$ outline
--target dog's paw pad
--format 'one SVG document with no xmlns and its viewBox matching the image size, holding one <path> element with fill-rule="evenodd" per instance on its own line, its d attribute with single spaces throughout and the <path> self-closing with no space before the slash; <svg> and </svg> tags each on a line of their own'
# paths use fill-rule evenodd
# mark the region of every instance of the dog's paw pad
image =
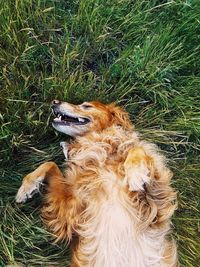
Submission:
<svg viewBox="0 0 200 267">
<path fill-rule="evenodd" d="M 126 171 L 125 179 L 125 183 L 128 184 L 130 192 L 131 191 L 140 191 L 144 190 L 144 184 L 148 184 L 150 181 L 150 174 L 148 169 L 145 164 L 141 163 L 140 165 L 134 166 L 129 167 Z"/>
</svg>

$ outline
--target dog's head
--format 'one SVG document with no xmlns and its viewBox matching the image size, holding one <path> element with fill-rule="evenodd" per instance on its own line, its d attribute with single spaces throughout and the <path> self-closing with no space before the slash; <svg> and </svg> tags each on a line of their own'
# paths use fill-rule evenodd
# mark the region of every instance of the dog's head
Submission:
<svg viewBox="0 0 200 267">
<path fill-rule="evenodd" d="M 55 114 L 55 118 L 53 121 L 53 127 L 57 130 L 71 136 L 76 136 L 83 135 L 89 132 L 98 132 L 110 127 L 113 125 L 118 125 L 126 129 L 131 129 L 132 127 L 127 113 L 121 108 L 112 104 L 105 105 L 105 104 L 95 101 L 89 102 L 85 102 L 79 105 L 70 104 L 70 103 L 58 101 L 57 99 L 52 102 L 52 108 L 54 116 Z"/>
</svg>

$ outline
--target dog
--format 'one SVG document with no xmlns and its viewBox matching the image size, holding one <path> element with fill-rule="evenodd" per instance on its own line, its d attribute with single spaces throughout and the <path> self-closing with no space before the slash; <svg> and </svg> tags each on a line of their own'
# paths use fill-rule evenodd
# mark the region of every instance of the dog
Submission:
<svg viewBox="0 0 200 267">
<path fill-rule="evenodd" d="M 56 130 L 72 137 L 70 143 L 62 142 L 63 150 L 66 160 L 64 174 L 54 162 L 47 162 L 40 165 L 37 169 L 25 176 L 16 196 L 16 202 L 21 203 L 32 197 L 39 189 L 41 184 L 45 181 L 47 191 L 44 196 L 44 204 L 41 211 L 44 222 L 56 238 L 56 241 L 64 240 L 68 243 L 74 240 L 71 266 L 76 267 L 172 267 L 179 266 L 177 258 L 177 247 L 170 235 L 170 220 L 176 208 L 176 191 L 169 185 L 173 174 L 166 165 L 166 160 L 155 145 L 140 139 L 131 122 L 127 113 L 120 107 L 113 104 L 104 104 L 96 101 L 75 105 L 65 102 L 54 100 L 51 105 L 55 117 L 52 124 Z"/>
</svg>

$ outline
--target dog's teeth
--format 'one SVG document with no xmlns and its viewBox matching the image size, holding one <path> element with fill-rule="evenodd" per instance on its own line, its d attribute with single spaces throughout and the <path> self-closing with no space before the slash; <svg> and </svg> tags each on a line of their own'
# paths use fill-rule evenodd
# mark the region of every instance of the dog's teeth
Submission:
<svg viewBox="0 0 200 267">
<path fill-rule="evenodd" d="M 78 118 L 79 123 L 80 122 L 84 122 L 85 120 L 82 118 Z"/>
<path fill-rule="evenodd" d="M 61 116 L 60 115 L 54 119 L 55 122 L 58 121 L 56 122 L 61 121 Z"/>
</svg>

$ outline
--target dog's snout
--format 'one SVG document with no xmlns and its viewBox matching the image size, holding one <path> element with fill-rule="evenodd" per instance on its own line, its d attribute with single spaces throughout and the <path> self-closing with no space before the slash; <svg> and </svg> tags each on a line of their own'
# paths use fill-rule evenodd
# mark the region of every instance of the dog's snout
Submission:
<svg viewBox="0 0 200 267">
<path fill-rule="evenodd" d="M 52 107 L 54 107 L 62 103 L 61 102 L 61 101 L 55 99 L 55 100 L 52 101 Z"/>
</svg>

